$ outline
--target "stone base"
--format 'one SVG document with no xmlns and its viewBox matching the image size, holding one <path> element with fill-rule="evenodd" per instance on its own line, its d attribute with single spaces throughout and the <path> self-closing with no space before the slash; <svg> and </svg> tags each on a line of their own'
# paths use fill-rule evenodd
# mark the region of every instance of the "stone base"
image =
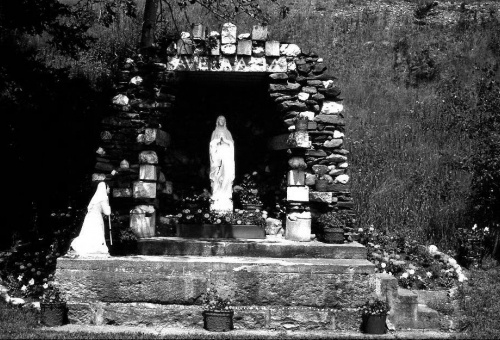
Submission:
<svg viewBox="0 0 500 340">
<path fill-rule="evenodd" d="M 257 240 L 208 240 L 190 239 L 175 237 L 157 237 L 138 240 L 138 254 L 145 255 L 192 256 L 235 256 L 258 257 L 287 258 L 319 258 L 342 259 L 358 259 L 362 260 L 366 259 L 366 248 L 360 244 L 356 242 L 341 244 L 329 244 L 316 241 L 306 242 L 296 242 L 287 240 L 283 238 L 268 236 L 267 239 Z"/>
<path fill-rule="evenodd" d="M 202 308 L 200 306 L 166 305 L 147 303 L 98 303 L 68 303 L 69 313 L 68 318 L 70 323 L 75 324 L 141 326 L 163 328 L 161 327 L 199 328 L 203 328 Z M 358 309 L 324 309 L 300 307 L 275 307 L 239 306 L 234 308 L 234 317 L 233 321 L 235 329 L 259 329 L 282 330 L 332 330 L 355 331 L 359 330 L 361 319 Z"/>
<path fill-rule="evenodd" d="M 374 290 L 375 281 L 374 266 L 366 260 L 352 259 L 311 259 L 232 257 L 209 257 L 187 256 L 179 257 L 131 256 L 103 259 L 62 257 L 57 260 L 56 278 L 69 305 L 71 322 L 105 324 L 159 324 L 167 326 L 184 325 L 198 325 L 201 320 L 201 297 L 211 283 L 215 284 L 222 295 L 231 298 L 236 317 L 235 324 L 242 328 L 263 327 L 292 329 L 328 329 L 332 328 L 351 329 L 357 322 L 349 317 L 350 313 L 361 305 Z"/>
<path fill-rule="evenodd" d="M 256 225 L 234 225 L 212 224 L 204 224 L 200 225 L 192 224 L 178 224 L 176 227 L 176 237 L 197 238 L 222 239 L 266 239 L 265 229 Z"/>
</svg>

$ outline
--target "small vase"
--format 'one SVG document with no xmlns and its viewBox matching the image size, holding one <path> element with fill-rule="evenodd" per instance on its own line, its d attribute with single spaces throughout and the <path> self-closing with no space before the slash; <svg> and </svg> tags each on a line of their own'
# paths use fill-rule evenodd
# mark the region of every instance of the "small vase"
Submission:
<svg viewBox="0 0 500 340">
<path fill-rule="evenodd" d="M 40 320 L 43 325 L 50 327 L 52 327 L 64 325 L 66 318 L 66 302 L 60 302 L 56 303 L 40 303 L 41 318 Z"/>
<path fill-rule="evenodd" d="M 368 315 L 363 317 L 363 329 L 365 333 L 370 334 L 385 334 L 386 332 L 386 315 Z"/>
<path fill-rule="evenodd" d="M 233 319 L 234 311 L 203 311 L 204 323 L 204 329 L 215 332 L 221 332 L 233 330 Z"/>
</svg>

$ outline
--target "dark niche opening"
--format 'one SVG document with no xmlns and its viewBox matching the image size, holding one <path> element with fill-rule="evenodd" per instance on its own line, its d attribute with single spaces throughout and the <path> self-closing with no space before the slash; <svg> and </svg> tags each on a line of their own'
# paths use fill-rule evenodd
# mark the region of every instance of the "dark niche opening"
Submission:
<svg viewBox="0 0 500 340">
<path fill-rule="evenodd" d="M 269 150 L 268 143 L 270 138 L 286 131 L 273 102 L 269 99 L 268 86 L 268 75 L 264 73 L 230 73 L 178 72 L 180 81 L 177 87 L 175 110 L 167 119 L 165 129 L 171 135 L 171 143 L 166 153 L 164 173 L 167 179 L 173 183 L 174 195 L 174 203 L 185 197 L 210 188 L 209 170 L 210 166 L 209 153 L 209 143 L 218 116 L 223 115 L 227 121 L 227 126 L 235 142 L 235 158 L 236 176 L 233 186 L 241 182 L 244 175 L 258 172 L 260 181 L 267 182 L 269 188 L 278 187 L 286 172 L 286 157 L 285 153 Z M 272 193 L 266 193 L 269 197 L 262 197 L 267 206 L 272 205 L 275 197 Z M 176 204 L 168 204 L 169 210 L 179 208 Z M 235 197 L 235 209 L 239 206 Z"/>
</svg>

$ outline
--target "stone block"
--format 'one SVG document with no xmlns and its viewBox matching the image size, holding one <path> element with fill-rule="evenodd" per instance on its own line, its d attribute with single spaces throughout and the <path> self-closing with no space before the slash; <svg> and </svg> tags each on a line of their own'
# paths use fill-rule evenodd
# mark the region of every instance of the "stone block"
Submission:
<svg viewBox="0 0 500 340">
<path fill-rule="evenodd" d="M 325 101 L 323 104 L 322 108 L 321 106 L 321 114 L 326 115 L 337 114 L 343 111 L 343 105 L 336 102 L 330 101 Z"/>
<path fill-rule="evenodd" d="M 158 164 L 158 157 L 155 151 L 142 151 L 139 156 L 139 163 L 142 164 Z"/>
<path fill-rule="evenodd" d="M 288 186 L 304 186 L 305 184 L 305 172 L 302 170 L 290 170 L 288 173 Z"/>
<path fill-rule="evenodd" d="M 289 147 L 294 148 L 304 148 L 306 149 L 311 147 L 311 141 L 309 140 L 309 136 L 307 131 L 297 131 L 290 134 L 287 143 Z"/>
<path fill-rule="evenodd" d="M 307 186 L 288 186 L 287 189 L 287 201 L 306 202 L 310 201 L 309 200 L 309 187 Z"/>
<path fill-rule="evenodd" d="M 170 142 L 170 136 L 164 131 L 159 129 L 147 128 L 145 129 L 144 138 L 144 142 L 146 145 L 153 144 L 164 147 L 168 146 Z"/>
<path fill-rule="evenodd" d="M 139 179 L 142 180 L 147 180 L 156 181 L 157 179 L 157 168 L 155 165 L 147 164 L 142 164 L 140 165 L 139 174 Z"/>
<path fill-rule="evenodd" d="M 188 39 L 179 39 L 177 43 L 177 51 L 178 55 L 182 56 L 183 55 L 192 55 L 193 53 L 193 45 L 194 47 L 192 40 Z"/>
<path fill-rule="evenodd" d="M 195 24 L 194 26 L 193 24 L 192 35 L 194 40 L 204 40 L 206 35 L 205 32 L 205 26 L 201 24 Z"/>
<path fill-rule="evenodd" d="M 267 67 L 267 71 L 270 72 L 287 72 L 287 62 L 285 57 L 273 58 L 275 57 L 270 57 L 266 58 Z"/>
<path fill-rule="evenodd" d="M 265 72 L 266 70 L 266 59 L 263 57 L 251 57 L 249 62 L 248 63 L 248 69 L 249 71 L 258 72 Z"/>
<path fill-rule="evenodd" d="M 236 45 L 234 44 L 223 44 L 221 47 L 221 53 L 225 55 L 232 55 L 236 54 Z"/>
<path fill-rule="evenodd" d="M 302 86 L 298 83 L 289 83 L 285 84 L 270 84 L 269 87 L 269 92 L 281 92 L 285 93 L 292 92 L 299 92 L 301 87 Z"/>
<path fill-rule="evenodd" d="M 314 191 L 310 191 L 309 196 L 309 200 L 312 202 L 328 203 L 328 204 L 333 202 L 333 193 L 329 192 L 322 192 Z"/>
<path fill-rule="evenodd" d="M 320 123 L 332 125 L 338 125 L 342 126 L 346 125 L 344 119 L 337 115 L 329 115 L 321 114 L 316 116 L 315 116 L 314 120 L 318 123 Z"/>
<path fill-rule="evenodd" d="M 343 140 L 341 139 L 332 139 L 324 142 L 323 145 L 326 148 L 335 148 L 339 147 L 343 144 Z"/>
<path fill-rule="evenodd" d="M 235 63 L 235 57 L 233 56 L 221 56 L 219 60 L 219 71 L 233 71 L 233 66 Z"/>
<path fill-rule="evenodd" d="M 225 23 L 222 28 L 221 35 L 221 43 L 224 44 L 235 44 L 237 41 L 237 28 L 234 24 L 230 23 Z"/>
<path fill-rule="evenodd" d="M 301 50 L 299 46 L 295 44 L 282 44 L 280 47 L 280 54 L 285 56 L 288 57 L 295 57 L 301 53 Z"/>
<path fill-rule="evenodd" d="M 250 56 L 252 55 L 252 42 L 249 40 L 239 40 L 237 46 L 237 55 L 241 55 Z"/>
<path fill-rule="evenodd" d="M 135 181 L 133 184 L 133 197 L 136 198 L 156 198 L 156 183 L 151 183 L 140 181 Z"/>
<path fill-rule="evenodd" d="M 252 32 L 251 36 L 252 40 L 257 41 L 266 41 L 268 36 L 268 28 L 267 26 L 259 25 L 254 25 L 252 28 Z"/>
<path fill-rule="evenodd" d="M 265 53 L 266 57 L 280 57 L 280 45 L 279 41 L 266 41 L 265 46 Z"/>
<path fill-rule="evenodd" d="M 132 197 L 132 190 L 129 188 L 113 188 L 112 195 L 114 198 L 131 197 Z"/>
</svg>

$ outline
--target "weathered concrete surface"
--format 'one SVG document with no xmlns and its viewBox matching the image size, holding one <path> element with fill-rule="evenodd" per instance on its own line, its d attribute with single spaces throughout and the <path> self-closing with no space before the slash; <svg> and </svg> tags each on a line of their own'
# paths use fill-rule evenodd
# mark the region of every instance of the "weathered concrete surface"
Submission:
<svg viewBox="0 0 500 340">
<path fill-rule="evenodd" d="M 101 335 L 99 336 L 117 337 L 117 335 L 125 333 L 130 334 L 149 335 L 153 338 L 157 336 L 163 339 L 197 339 L 210 338 L 245 339 L 361 339 L 451 339 L 463 339 L 463 334 L 457 333 L 422 330 L 401 331 L 391 332 L 384 335 L 372 335 L 364 334 L 358 331 L 307 330 L 300 331 L 294 330 L 287 331 L 281 330 L 259 329 L 254 330 L 244 329 L 236 329 L 230 332 L 219 334 L 207 331 L 200 327 L 192 328 L 168 327 L 164 326 L 152 327 L 124 326 L 108 325 L 94 326 L 70 324 L 58 327 L 42 328 L 40 330 L 48 330 L 52 332 L 61 332 L 61 336 L 67 333 L 86 332 Z"/>
<path fill-rule="evenodd" d="M 366 248 L 357 242 L 342 244 L 329 244 L 315 241 L 307 242 L 295 242 L 278 238 L 263 240 L 197 240 L 174 237 L 157 237 L 138 240 L 138 252 L 142 255 L 196 256 L 234 256 L 257 257 L 290 258 L 319 258 L 342 259 L 366 259 Z"/>
<path fill-rule="evenodd" d="M 234 306 L 303 306 L 319 308 L 355 308 L 361 305 L 374 288 L 374 266 L 366 260 L 318 259 L 288 259 L 237 257 L 172 257 L 135 256 L 131 257 L 96 258 L 58 258 L 56 276 L 65 297 L 72 303 L 99 302 L 145 302 L 165 304 L 198 304 L 201 295 L 206 289 L 209 282 L 214 282 L 222 293 L 232 297 Z"/>
<path fill-rule="evenodd" d="M 69 322 L 75 324 L 111 325 L 160 327 L 203 328 L 202 310 L 200 306 L 168 305 L 145 303 L 83 303 L 69 304 Z M 359 329 L 360 321 L 359 311 L 355 309 L 343 309 L 339 310 L 298 307 L 239 306 L 234 308 L 234 316 L 233 321 L 235 329 L 261 329 L 284 330 L 348 330 L 355 331 Z"/>
</svg>

